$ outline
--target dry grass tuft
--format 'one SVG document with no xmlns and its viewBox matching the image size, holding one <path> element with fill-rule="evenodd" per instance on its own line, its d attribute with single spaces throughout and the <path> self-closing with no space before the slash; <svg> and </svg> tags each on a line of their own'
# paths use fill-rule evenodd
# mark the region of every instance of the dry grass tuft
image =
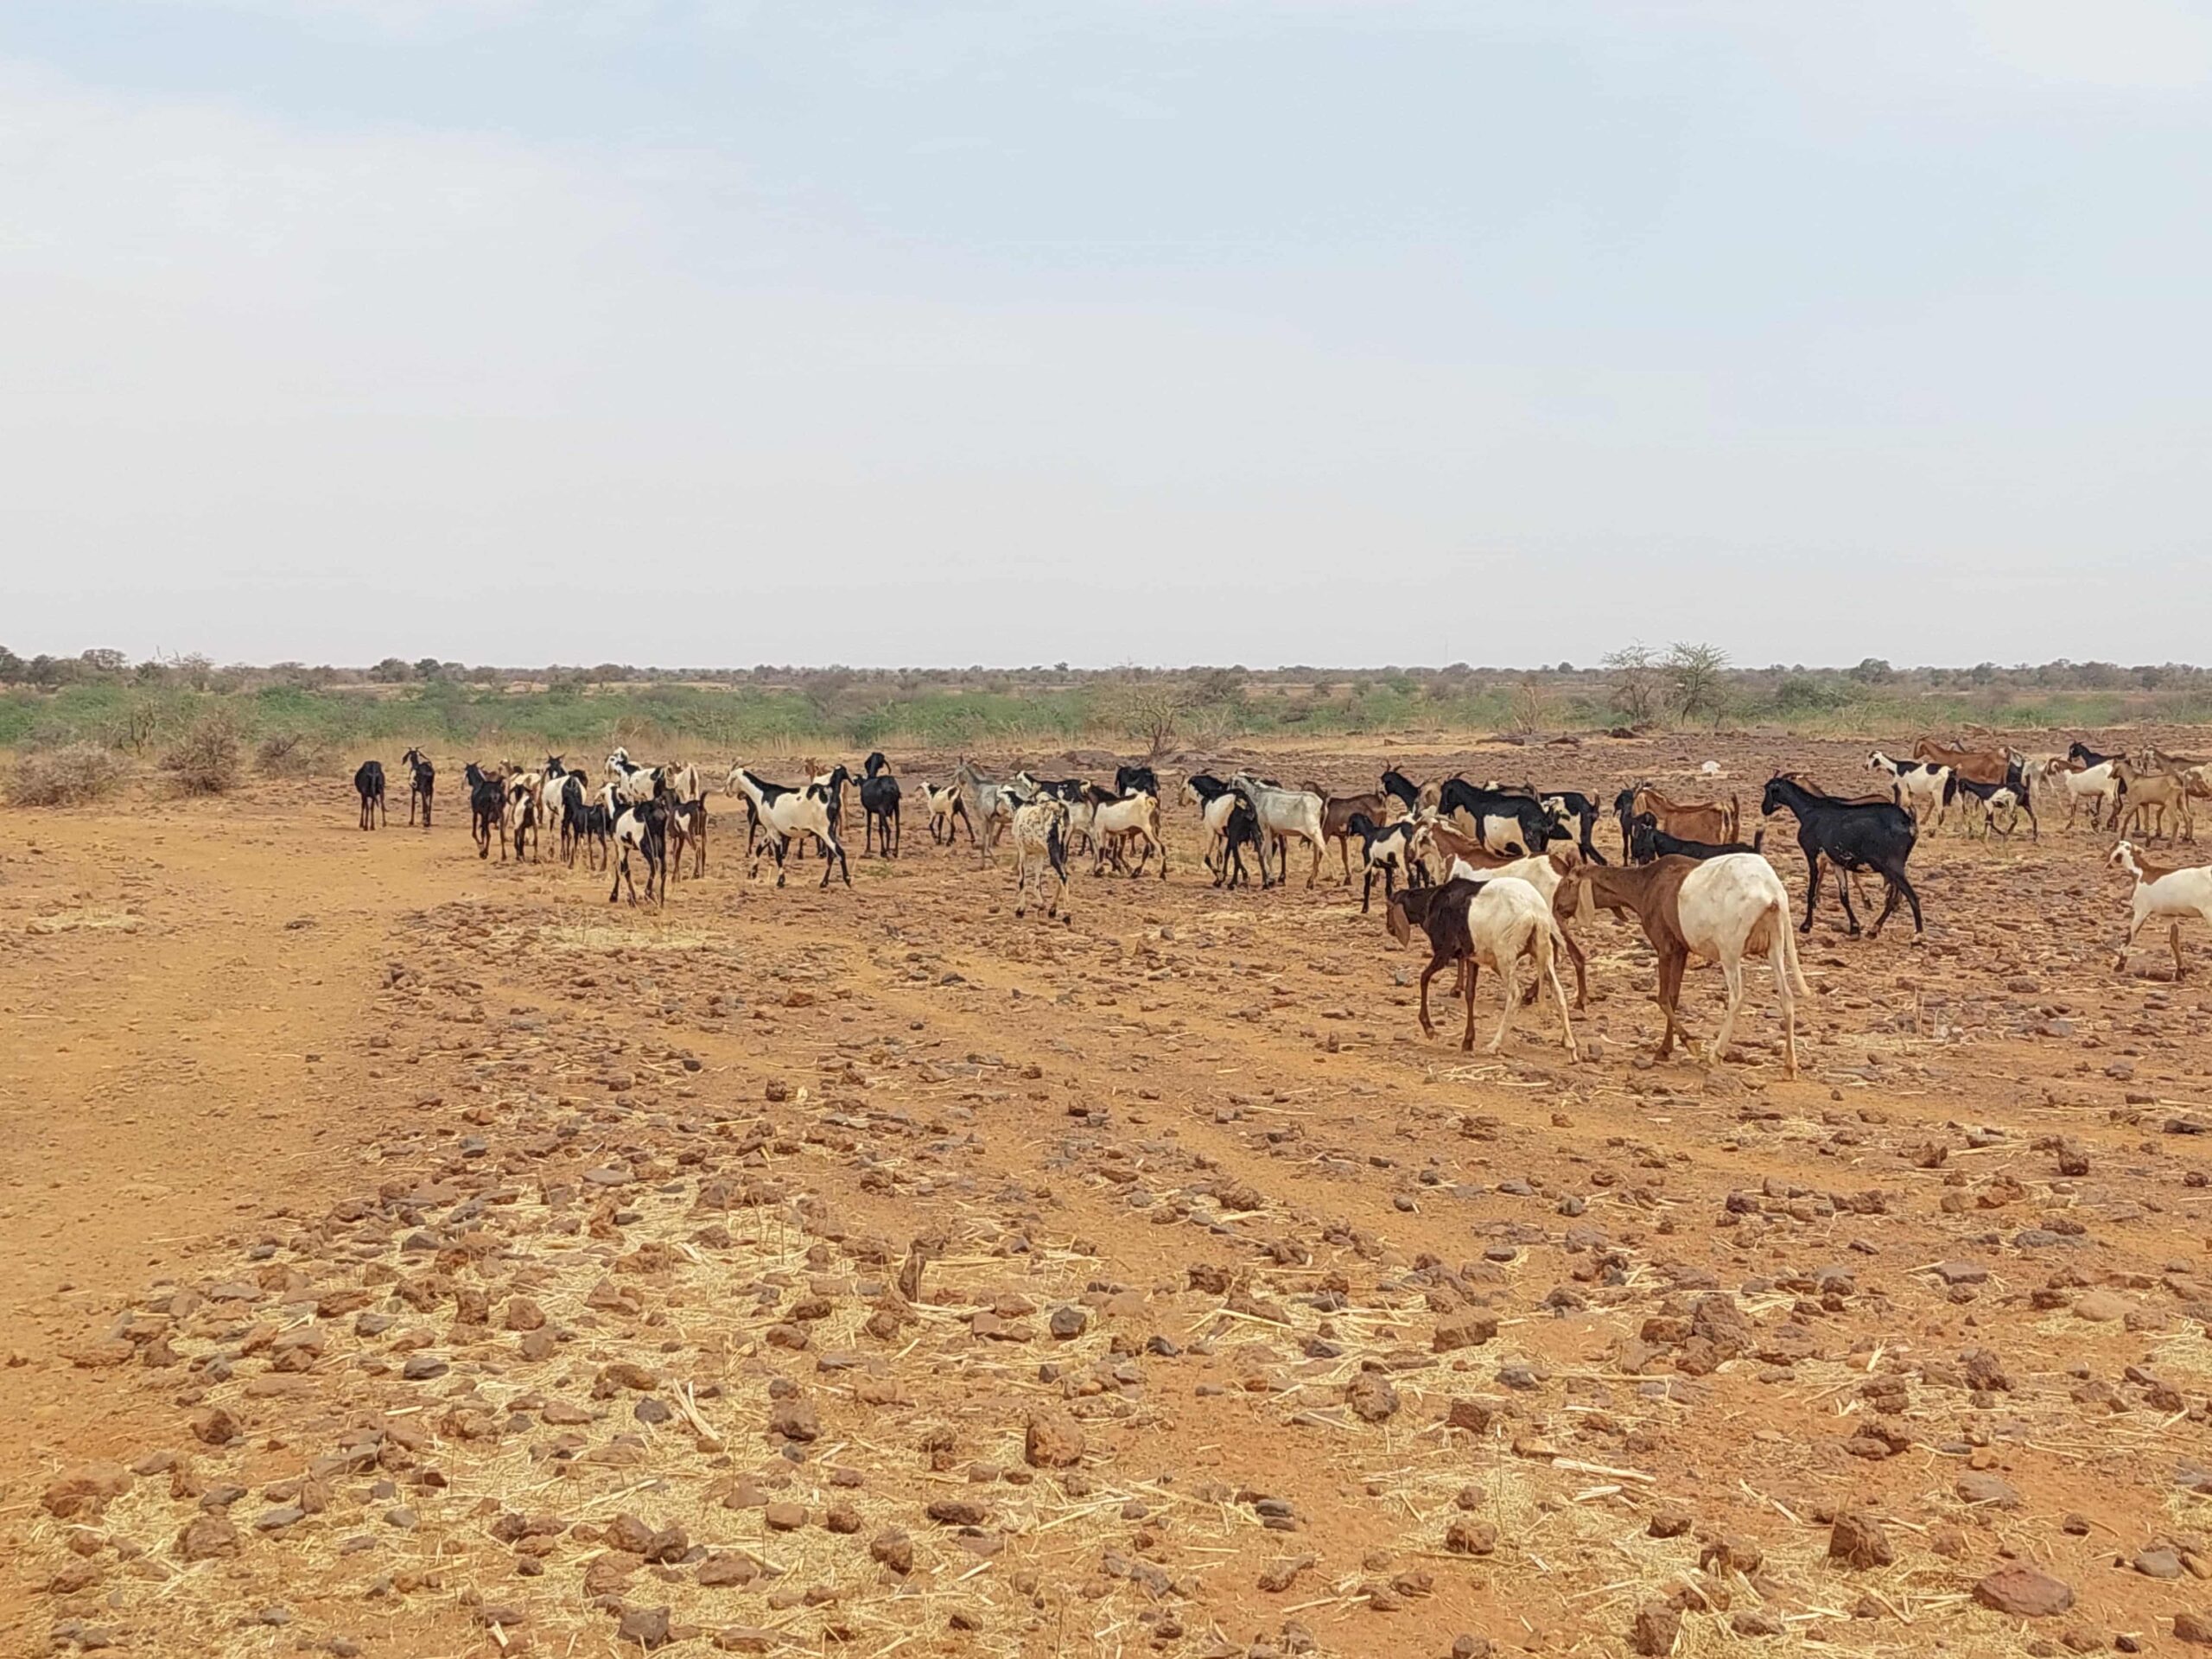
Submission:
<svg viewBox="0 0 2212 1659">
<path fill-rule="evenodd" d="M 323 757 L 321 751 L 302 733 L 276 733 L 264 737 L 255 749 L 255 769 L 265 777 L 302 778 L 319 771 Z"/>
<path fill-rule="evenodd" d="M 129 778 L 129 764 L 113 750 L 98 743 L 79 742 L 25 754 L 16 764 L 10 783 L 10 800 L 16 805 L 71 806 L 101 799 L 116 793 Z"/>
</svg>

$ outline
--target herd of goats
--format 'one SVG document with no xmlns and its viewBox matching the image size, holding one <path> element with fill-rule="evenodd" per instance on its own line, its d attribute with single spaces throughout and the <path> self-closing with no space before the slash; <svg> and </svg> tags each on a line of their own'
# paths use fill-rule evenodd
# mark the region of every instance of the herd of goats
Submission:
<svg viewBox="0 0 2212 1659">
<path fill-rule="evenodd" d="M 1870 939 L 1904 902 L 1921 935 L 1922 907 L 1905 867 L 1922 832 L 1959 813 L 1962 832 L 2012 836 L 2022 817 L 2039 838 L 2037 807 L 2064 803 L 2069 828 L 2086 808 L 2092 830 L 2194 842 L 2194 802 L 2212 799 L 2212 762 L 2156 748 L 2107 756 L 2075 741 L 2063 756 L 1922 739 L 1905 761 L 1874 750 L 1866 764 L 1884 783 L 1865 794 L 1835 796 L 1799 772 L 1780 772 L 1765 784 L 1760 814 L 1791 813 L 1808 870 L 1804 915 L 1792 933 L 1788 892 L 1764 850 L 1765 830 L 1741 841 L 1742 801 L 1681 801 L 1639 782 L 1613 798 L 1622 862 L 1613 865 L 1592 842 L 1601 803 L 1587 793 L 1447 779 L 1421 784 L 1389 769 L 1374 792 L 1346 796 L 1241 772 L 1187 776 L 1180 798 L 1198 810 L 1215 887 L 1249 886 L 1249 853 L 1264 890 L 1287 881 L 1291 843 L 1310 849 L 1309 889 L 1333 843 L 1347 887 L 1357 866 L 1364 914 L 1381 876 L 1389 931 L 1402 945 L 1421 929 L 1432 950 L 1420 982 L 1420 1024 L 1430 1035 L 1429 982 L 1450 965 L 1466 1008 L 1461 1048 L 1474 1046 L 1476 980 L 1485 966 L 1502 980 L 1504 1010 L 1486 1052 L 1498 1052 L 1523 998 L 1520 964 L 1534 969 L 1527 997 L 1550 985 L 1569 1055 L 1579 1053 L 1557 957 L 1573 967 L 1577 1008 L 1587 1006 L 1586 958 L 1569 925 L 1600 909 L 1636 918 L 1658 958 L 1657 998 L 1666 1020 L 1658 1057 L 1693 1042 L 1676 1014 L 1683 972 L 1692 957 L 1719 965 L 1728 1003 L 1705 1058 L 1725 1055 L 1745 994 L 1744 961 L 1763 957 L 1773 971 L 1788 1075 L 1796 1075 L 1795 997 L 1806 992 L 1794 934 L 1809 933 L 1829 875 L 1851 936 L 1863 932 L 1853 897 L 1862 877 L 1879 877 L 1885 892 Z M 671 878 L 705 874 L 709 785 L 695 765 L 641 766 L 618 747 L 595 783 L 555 755 L 541 767 L 464 768 L 478 855 L 541 859 L 541 830 L 556 828 L 557 857 L 613 871 L 609 899 L 636 898 L 632 859 L 647 869 L 646 900 L 664 903 Z M 1077 779 L 989 778 L 963 758 L 946 783 L 918 785 L 933 844 L 954 846 L 962 834 L 986 861 L 1003 839 L 1014 849 L 1017 918 L 1035 898 L 1065 923 L 1071 858 L 1088 848 L 1094 874 L 1168 872 L 1159 778 L 1149 766 L 1119 766 L 1111 787 Z M 752 874 L 772 855 L 783 886 L 788 860 L 815 842 L 823 867 L 820 887 L 850 878 L 842 837 L 849 787 L 864 814 L 864 852 L 899 856 L 904 791 L 880 751 L 854 773 L 842 764 L 792 786 L 732 766 L 721 792 L 744 799 Z M 2156 865 L 2121 838 L 2108 861 L 2133 878 L 2131 921 L 2113 968 L 2152 921 L 2167 921 L 2175 980 L 2183 975 L 2179 925 L 2189 915 L 2212 922 L 2212 865 Z M 429 824 L 436 770 L 417 749 L 406 751 L 410 823 Z M 383 819 L 384 766 L 369 760 L 354 775 L 363 830 Z"/>
</svg>

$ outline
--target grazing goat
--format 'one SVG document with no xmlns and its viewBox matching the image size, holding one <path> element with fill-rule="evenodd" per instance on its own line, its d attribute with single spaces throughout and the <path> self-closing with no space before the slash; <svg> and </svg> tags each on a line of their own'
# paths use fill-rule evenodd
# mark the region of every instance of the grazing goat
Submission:
<svg viewBox="0 0 2212 1659">
<path fill-rule="evenodd" d="M 1011 833 L 1015 851 L 1016 918 L 1025 916 L 1033 871 L 1039 897 L 1045 899 L 1047 918 L 1060 913 L 1067 897 L 1069 884 L 1066 860 L 1067 804 L 1055 797 L 1046 796 L 1017 807 L 1011 816 Z M 1045 884 L 1048 876 L 1058 884 L 1048 896 Z M 1063 915 L 1063 920 L 1071 925 L 1071 916 Z"/>
<path fill-rule="evenodd" d="M 2125 969 L 2127 952 L 2145 925 L 2158 917 L 2170 919 L 2169 940 L 2174 963 L 2173 981 L 2179 983 L 2183 973 L 2180 941 L 2181 918 L 2194 915 L 2212 924 L 2212 867 L 2162 867 L 2141 860 L 2133 844 L 2124 840 L 2116 845 L 2107 862 L 2126 870 L 2133 879 L 2131 925 L 2113 963 L 2115 972 Z"/>
<path fill-rule="evenodd" d="M 974 837 L 973 825 L 969 821 L 960 787 L 957 785 L 937 785 L 925 782 L 921 785 L 925 798 L 931 840 L 934 844 L 946 844 L 957 842 L 956 818 L 962 824 L 968 826 L 972 843 Z"/>
<path fill-rule="evenodd" d="M 1549 905 L 1530 883 L 1508 876 L 1478 880 L 1456 879 L 1434 890 L 1409 890 L 1391 902 L 1391 929 L 1402 939 L 1412 912 L 1421 908 L 1433 954 L 1420 979 L 1420 1019 L 1425 1035 L 1436 1034 L 1427 1007 L 1430 980 L 1448 963 L 1459 967 L 1466 1018 L 1460 1046 L 1464 1052 L 1473 1048 L 1475 995 L 1480 968 L 1487 964 L 1503 979 L 1503 1007 L 1499 1026 L 1485 1052 L 1497 1054 L 1520 1003 L 1518 963 L 1524 956 L 1534 961 L 1539 986 L 1548 978 L 1559 1009 L 1564 1044 L 1572 1058 L 1580 1058 L 1563 986 L 1557 974 L 1554 948 L 1566 946 Z"/>
<path fill-rule="evenodd" d="M 1740 801 L 1732 795 L 1730 804 L 1675 802 L 1646 782 L 1638 782 L 1622 791 L 1614 800 L 1614 810 L 1621 830 L 1623 860 L 1630 860 L 1632 823 L 1635 817 L 1649 814 L 1663 831 L 1679 837 L 1719 844 L 1738 841 L 1740 825 Z"/>
<path fill-rule="evenodd" d="M 2031 826 L 2031 839 L 2039 840 L 2039 825 L 2029 798 L 2030 792 L 2024 782 L 1991 784 L 1978 782 L 1953 772 L 1945 787 L 1945 807 L 1962 796 L 1976 803 L 1976 809 L 1961 805 L 1961 832 L 1971 833 L 1971 818 L 1979 816 L 1985 838 L 1994 826 L 1997 811 L 2009 811 L 2002 834 L 2009 837 L 2016 827 L 2019 814 L 2024 810 Z"/>
<path fill-rule="evenodd" d="M 633 849 L 645 860 L 648 871 L 647 899 L 664 906 L 667 883 L 667 806 L 658 800 L 652 799 L 624 804 L 613 826 L 614 878 L 608 901 L 611 905 L 627 884 L 630 901 L 634 906 L 638 901 L 630 861 Z"/>
<path fill-rule="evenodd" d="M 1657 997 L 1666 1024 L 1656 1058 L 1667 1058 L 1679 1032 L 1687 1047 L 1693 1040 L 1676 1018 L 1684 969 L 1692 955 L 1719 963 L 1727 990 L 1728 1006 L 1705 1058 L 1709 1065 L 1724 1058 L 1745 994 L 1743 959 L 1764 954 L 1772 968 L 1783 1024 L 1786 1075 L 1797 1075 L 1794 996 L 1809 993 L 1800 968 L 1785 886 L 1763 855 L 1730 853 L 1707 861 L 1674 855 L 1624 869 L 1582 868 L 1567 874 L 1555 904 L 1567 904 L 1570 888 L 1581 889 L 1600 907 L 1634 913 L 1658 957 Z"/>
<path fill-rule="evenodd" d="M 423 827 L 428 830 L 431 825 L 431 811 L 435 775 L 435 766 L 418 749 L 410 747 L 403 756 L 403 762 L 410 768 L 410 782 L 409 825 L 414 824 L 416 804 L 420 802 Z"/>
<path fill-rule="evenodd" d="M 1777 775 L 1766 785 L 1762 810 L 1767 817 L 1787 806 L 1799 820 L 1798 842 L 1809 865 L 1807 914 L 1798 931 L 1810 932 L 1818 897 L 1823 860 L 1842 871 L 1875 870 L 1887 883 L 1885 903 L 1866 937 L 1876 938 L 1903 896 L 1910 904 L 1916 938 L 1923 931 L 1922 906 L 1905 874 L 1905 864 L 1916 841 L 1916 825 L 1910 812 L 1895 804 L 1849 803 L 1821 793 L 1789 775 Z M 1846 884 L 1839 881 L 1839 895 L 1852 936 L 1862 931 Z"/>
<path fill-rule="evenodd" d="M 2139 819 L 2147 840 L 2162 835 L 2171 842 L 2176 836 L 2166 816 L 2171 807 L 2185 839 L 2194 840 L 2193 817 L 2190 807 L 2190 789 L 2187 780 L 2176 772 L 2144 771 L 2128 759 L 2116 758 L 2110 763 L 2120 791 L 2117 827 L 2123 835 Z M 2155 830 L 2149 814 L 2157 813 Z"/>
<path fill-rule="evenodd" d="M 1757 830 L 1752 843 L 1712 843 L 1675 837 L 1659 828 L 1655 816 L 1643 813 L 1631 823 L 1631 861 L 1641 866 L 1662 856 L 1685 856 L 1701 861 L 1734 854 L 1762 854 L 1764 830 Z"/>
<path fill-rule="evenodd" d="M 1955 774 L 1949 766 L 1926 760 L 1896 761 L 1878 749 L 1871 752 L 1866 768 L 1887 775 L 1893 780 L 1892 803 L 1906 807 L 1918 822 L 1924 822 L 1932 812 L 1936 827 L 1941 827 L 1950 796 L 1949 785 Z"/>
<path fill-rule="evenodd" d="M 503 778 L 486 773 L 474 761 L 466 764 L 463 776 L 469 791 L 473 836 L 480 848 L 480 858 L 487 858 L 495 836 L 500 840 L 502 861 L 505 861 L 505 842 L 500 829 L 504 810 L 505 792 Z"/>
<path fill-rule="evenodd" d="M 841 874 L 849 888 L 851 884 L 845 855 L 836 833 L 832 790 L 836 785 L 812 782 L 798 790 L 763 781 L 741 766 L 733 768 L 728 780 L 750 802 L 766 844 L 774 854 L 778 868 L 777 887 L 785 886 L 786 857 L 791 840 L 801 835 L 812 835 L 823 849 L 824 868 L 820 887 L 827 888 L 834 874 Z M 752 874 L 757 877 L 761 851 L 757 848 L 753 850 Z M 830 776 L 839 783 L 849 775 L 841 765 Z"/>
<path fill-rule="evenodd" d="M 1181 791 L 1183 800 L 1198 809 L 1205 837 L 1204 862 L 1209 870 L 1216 869 L 1216 852 L 1230 818 L 1241 799 L 1229 785 L 1212 774 L 1202 772 L 1188 776 Z"/>
<path fill-rule="evenodd" d="M 1264 885 L 1267 855 L 1260 822 L 1249 802 L 1231 790 L 1219 798 L 1230 804 L 1223 823 L 1218 868 L 1214 884 L 1218 888 L 1234 889 L 1241 882 L 1249 887 L 1249 875 L 1243 865 L 1243 849 L 1249 845 L 1260 862 Z"/>
<path fill-rule="evenodd" d="M 1363 812 L 1355 812 L 1345 825 L 1346 842 L 1356 837 L 1363 846 L 1363 914 L 1370 913 L 1373 878 L 1379 870 L 1385 880 L 1386 902 L 1395 894 L 1397 876 L 1404 876 L 1412 886 L 1413 844 L 1420 825 L 1406 817 L 1380 827 Z"/>
<path fill-rule="evenodd" d="M 1251 806 L 1268 842 L 1281 846 L 1281 879 L 1287 883 L 1287 845 L 1293 838 L 1308 843 L 1313 850 L 1306 887 L 1310 890 L 1315 884 L 1325 849 L 1321 822 L 1322 801 L 1317 794 L 1272 786 L 1241 770 L 1233 774 L 1230 783 Z M 1263 889 L 1270 886 L 1264 849 L 1261 861 Z"/>
<path fill-rule="evenodd" d="M 385 790 L 385 772 L 380 762 L 373 760 L 362 763 L 354 775 L 353 783 L 360 799 L 359 828 L 365 830 L 375 828 L 375 818 L 384 810 Z"/>
<path fill-rule="evenodd" d="M 1573 839 L 1531 791 L 1478 787 L 1459 777 L 1444 781 L 1439 794 L 1438 814 L 1447 817 L 1455 811 L 1465 814 L 1481 846 L 1499 850 L 1516 848 L 1522 855 L 1541 853 L 1551 841 Z"/>
</svg>

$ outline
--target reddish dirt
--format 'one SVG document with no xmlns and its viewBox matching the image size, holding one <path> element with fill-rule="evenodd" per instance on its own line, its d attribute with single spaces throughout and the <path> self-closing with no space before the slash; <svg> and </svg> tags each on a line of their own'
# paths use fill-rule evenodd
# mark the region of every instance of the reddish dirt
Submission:
<svg viewBox="0 0 2212 1659">
<path fill-rule="evenodd" d="M 680 1651 L 1414 1655 L 1796 1643 L 1863 1652 L 2170 1645 L 2176 1616 L 2212 1611 L 2212 1461 L 2207 992 L 2165 982 L 2163 944 L 2111 971 L 2126 899 L 2101 836 L 2048 820 L 2041 843 L 1928 837 L 1913 859 L 1929 932 L 1847 939 L 1829 904 L 1806 948 L 1801 1078 L 1783 1078 L 1767 971 L 1757 967 L 1734 1063 L 1651 1062 L 1650 956 L 1632 930 L 1602 918 L 1578 928 L 1593 961 L 1579 1065 L 1529 1009 L 1497 1060 L 1419 1036 L 1409 985 L 1420 964 L 1338 887 L 1223 895 L 1205 883 L 1188 810 L 1170 813 L 1171 880 L 1077 879 L 1071 927 L 1012 917 L 1010 863 L 934 848 L 912 813 L 901 861 L 854 861 L 854 890 L 747 881 L 730 833 L 662 911 L 607 905 L 603 874 L 475 859 L 463 817 L 362 835 L 342 785 L 261 786 L 227 804 L 28 815 L 0 861 L 1 1243 L 15 1268 L 0 1298 L 0 1650 L 634 1653 L 666 1637 Z M 1866 746 L 1728 737 L 1534 751 L 1270 753 L 1277 774 L 1370 787 L 1378 763 L 1605 788 L 1640 775 L 1685 790 L 1709 757 L 1750 806 L 1777 760 L 1855 786 Z M 1976 1585 L 2024 1561 L 2071 1589 L 2069 1610 L 2032 1618 L 1979 1604 Z M 1719 975 L 1691 972 L 1688 1023 L 1711 1031 Z M 1800 899 L 1804 871 L 1782 817 L 1769 848 Z"/>
</svg>

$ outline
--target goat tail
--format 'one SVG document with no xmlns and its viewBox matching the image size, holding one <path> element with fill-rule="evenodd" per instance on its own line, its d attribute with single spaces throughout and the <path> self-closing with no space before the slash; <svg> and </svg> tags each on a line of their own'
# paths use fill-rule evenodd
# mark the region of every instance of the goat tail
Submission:
<svg viewBox="0 0 2212 1659">
<path fill-rule="evenodd" d="M 1732 841 L 1738 840 L 1740 834 L 1741 811 L 1740 794 L 1731 792 L 1731 818 L 1729 833 L 1726 839 Z"/>
<path fill-rule="evenodd" d="M 1763 824 L 1755 833 L 1754 840 L 1751 845 L 1751 850 L 1755 853 L 1762 852 L 1766 827 Z"/>
</svg>

